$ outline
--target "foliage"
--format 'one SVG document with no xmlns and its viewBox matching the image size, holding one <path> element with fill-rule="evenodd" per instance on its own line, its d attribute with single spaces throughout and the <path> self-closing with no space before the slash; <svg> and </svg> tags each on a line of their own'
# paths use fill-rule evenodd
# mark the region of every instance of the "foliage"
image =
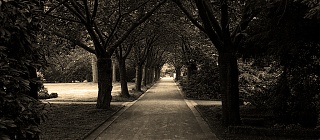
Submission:
<svg viewBox="0 0 320 140">
<path fill-rule="evenodd" d="M 320 32 L 319 20 L 306 18 L 305 17 L 309 10 L 308 6 L 292 0 L 285 3 L 282 1 L 276 2 L 267 9 L 254 21 L 254 25 L 250 27 L 249 38 L 245 46 L 248 47 L 246 53 L 254 53 L 250 54 L 259 62 L 262 67 L 271 62 L 276 62 L 276 65 L 273 65 L 273 69 L 277 69 L 281 70 L 274 85 L 265 91 L 270 90 L 270 98 L 268 106 L 272 109 L 278 123 L 283 124 L 299 124 L 304 127 L 315 127 L 317 124 L 317 119 L 319 115 L 317 112 L 319 109 L 316 99 L 319 95 L 319 58 L 320 54 L 319 47 L 319 36 L 314 36 Z"/>
<path fill-rule="evenodd" d="M 21 140 L 26 139 L 37 139 L 40 132 L 38 127 L 40 123 L 40 118 L 44 119 L 46 111 L 43 104 L 39 101 L 29 96 L 31 88 L 30 84 L 38 81 L 30 78 L 30 69 L 40 68 L 45 62 L 36 41 L 36 34 L 40 27 L 40 19 L 39 15 L 41 11 L 39 8 L 40 3 L 26 0 L 8 0 L 0 2 L 0 56 L 0 115 L 0 139 L 17 139 Z"/>
<path fill-rule="evenodd" d="M 271 94 L 279 76 L 281 73 L 280 69 L 275 69 L 272 64 L 268 66 L 263 67 L 259 66 L 255 66 L 256 61 L 252 60 L 245 60 L 247 61 L 239 62 L 239 73 L 240 71 L 239 79 L 240 97 L 242 97 L 245 101 L 258 108 L 265 109 L 270 109 L 270 98 Z"/>
<path fill-rule="evenodd" d="M 79 81 L 81 82 L 85 80 L 90 81 L 91 81 L 92 77 L 91 58 L 94 57 L 87 52 L 79 48 L 75 48 L 66 53 L 64 52 L 58 52 L 55 54 L 51 54 L 49 61 L 48 59 L 49 65 L 49 67 L 44 70 L 43 69 L 44 78 L 46 82 L 66 82 Z"/>
<path fill-rule="evenodd" d="M 47 88 L 46 89 L 43 85 L 38 92 L 38 99 L 42 99 L 57 98 L 58 96 L 58 94 L 56 93 L 50 93 L 49 95 Z"/>
<path fill-rule="evenodd" d="M 187 80 L 185 79 L 181 81 L 183 88 L 183 89 L 186 93 L 186 96 L 190 98 L 205 99 L 220 99 L 219 88 L 219 79 L 217 62 L 213 59 L 207 56 L 199 50 L 196 54 L 192 54 L 198 56 L 194 58 L 197 64 L 198 69 L 196 73 Z"/>
<path fill-rule="evenodd" d="M 300 2 L 308 6 L 309 8 L 308 12 L 306 13 L 305 18 L 316 19 L 320 19 L 320 1 L 318 0 L 296 0 L 294 1 Z"/>
</svg>

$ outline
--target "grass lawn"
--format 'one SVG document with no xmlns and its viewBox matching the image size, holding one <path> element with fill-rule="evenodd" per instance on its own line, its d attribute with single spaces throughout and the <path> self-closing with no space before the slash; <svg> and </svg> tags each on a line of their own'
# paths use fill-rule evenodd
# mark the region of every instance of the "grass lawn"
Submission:
<svg viewBox="0 0 320 140">
<path fill-rule="evenodd" d="M 55 98 L 48 99 L 45 101 L 58 101 L 77 102 L 94 102 L 97 100 L 98 92 L 98 84 L 96 83 L 89 82 L 85 83 L 44 83 L 44 87 L 48 89 L 49 94 L 52 93 L 57 93 L 59 97 Z M 115 82 L 117 83 L 113 83 L 112 96 L 119 96 L 119 95 L 121 91 L 121 87 L 119 82 Z M 129 90 L 133 88 L 135 84 L 131 82 L 128 83 L 128 88 Z"/>
<path fill-rule="evenodd" d="M 222 115 L 221 114 L 221 106 L 217 106 L 211 105 L 210 106 L 198 105 L 199 106 L 195 106 L 202 116 L 207 122 L 212 131 L 213 131 L 220 140 L 225 140 L 223 139 L 230 140 L 311 140 L 316 139 L 318 140 L 319 138 L 312 137 L 308 137 L 280 136 L 271 136 L 269 135 L 267 136 L 254 131 L 255 130 L 250 128 L 252 127 L 248 127 L 247 131 L 252 131 L 252 132 L 248 134 L 240 133 L 230 133 L 230 131 L 228 131 L 228 128 L 222 126 L 221 119 Z M 239 110 L 243 113 L 240 115 L 260 115 L 264 113 L 262 112 L 255 112 L 249 108 L 250 109 L 243 107 Z M 294 132 L 303 133 L 302 129 L 300 132 L 299 130 Z M 274 132 L 274 129 L 270 128 L 271 132 L 273 130 Z M 256 134 L 251 134 L 251 133 L 255 133 Z M 317 131 L 316 134 L 318 134 Z"/>
<path fill-rule="evenodd" d="M 40 139 L 43 140 L 73 140 L 80 139 L 92 130 L 98 126 L 105 121 L 115 113 L 123 107 L 120 105 L 112 105 L 110 110 L 95 109 L 95 104 L 51 104 L 51 107 L 49 107 L 48 119 L 40 125 L 41 132 Z"/>
<path fill-rule="evenodd" d="M 70 92 L 70 96 L 63 96 L 69 94 L 65 90 L 63 95 L 58 99 L 53 98 L 53 100 L 42 100 L 45 102 L 57 101 L 68 102 L 66 103 L 60 104 L 51 103 L 51 107 L 48 107 L 49 111 L 47 115 L 48 115 L 48 119 L 44 122 L 41 123 L 40 128 L 42 132 L 40 136 L 41 140 L 74 140 L 82 138 L 93 129 L 97 127 L 109 118 L 123 107 L 122 105 L 111 105 L 111 110 L 96 109 L 94 102 L 86 104 L 80 104 L 76 101 L 83 101 L 87 102 L 96 100 L 89 100 L 97 95 L 90 95 L 90 92 L 86 93 L 84 89 L 91 89 L 87 87 L 93 84 L 90 83 L 84 83 L 81 88 L 83 91 L 78 90 L 80 89 L 79 84 L 73 84 L 73 88 L 68 88 L 71 92 L 75 85 L 77 86 L 78 91 L 75 93 Z M 135 92 L 130 90 L 131 98 L 126 98 L 119 96 L 113 96 L 113 101 L 118 102 L 130 102 L 135 100 L 139 98 L 144 92 Z M 50 88 L 63 91 L 62 89 L 70 85 L 66 84 L 52 84 Z M 143 88 L 143 91 L 145 91 L 151 87 L 151 85 L 147 85 L 149 86 Z M 73 104 L 67 104 L 71 102 Z M 53 85 L 57 87 L 51 88 L 54 86 Z"/>
<path fill-rule="evenodd" d="M 40 128 L 41 132 L 40 139 L 43 140 L 72 140 L 81 139 L 92 130 L 97 127 L 109 118 L 123 107 L 122 105 L 111 105 L 111 110 L 96 109 L 95 103 L 97 96 L 97 83 L 49 83 L 44 86 L 48 88 L 49 92 L 50 93 L 54 92 L 58 93 L 59 97 L 46 100 L 41 100 L 45 103 L 51 102 L 51 107 L 48 106 L 49 111 L 47 115 L 48 119 L 44 122 L 41 123 Z M 135 100 L 139 98 L 144 92 L 137 92 L 130 90 L 134 85 L 134 83 L 128 83 L 131 97 L 127 98 L 119 96 L 120 88 L 120 84 L 115 82 L 112 94 L 113 97 L 112 102 L 130 102 Z M 153 85 L 148 85 L 141 90 L 145 91 Z M 66 102 L 64 103 L 53 103 L 55 102 Z M 87 103 L 76 103 L 78 102 L 89 102 Z"/>
</svg>

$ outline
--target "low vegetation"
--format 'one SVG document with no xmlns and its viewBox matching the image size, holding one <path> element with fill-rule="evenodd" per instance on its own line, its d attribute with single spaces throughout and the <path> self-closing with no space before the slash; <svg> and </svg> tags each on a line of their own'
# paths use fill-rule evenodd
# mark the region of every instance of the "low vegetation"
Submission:
<svg viewBox="0 0 320 140">
<path fill-rule="evenodd" d="M 112 105 L 110 110 L 96 109 L 95 104 L 51 104 L 51 107 L 49 107 L 49 111 L 47 115 L 47 119 L 41 123 L 40 127 L 41 131 L 40 138 L 42 140 L 62 139 L 67 140 L 81 139 L 82 138 L 93 129 L 97 127 L 109 118 L 115 113 L 123 107 L 120 105 Z"/>
<path fill-rule="evenodd" d="M 310 129 L 304 128 L 299 125 L 295 124 L 287 125 L 282 125 L 276 124 L 271 115 L 268 111 L 256 109 L 255 107 L 251 106 L 242 106 L 240 109 L 243 125 L 239 126 L 234 126 L 226 127 L 222 125 L 221 116 L 222 111 L 221 106 L 203 106 L 199 105 L 195 106 L 202 116 L 207 122 L 212 131 L 216 134 L 219 139 L 246 140 L 250 139 L 259 140 L 304 140 L 306 139 L 315 140 L 320 138 L 320 129 Z"/>
</svg>

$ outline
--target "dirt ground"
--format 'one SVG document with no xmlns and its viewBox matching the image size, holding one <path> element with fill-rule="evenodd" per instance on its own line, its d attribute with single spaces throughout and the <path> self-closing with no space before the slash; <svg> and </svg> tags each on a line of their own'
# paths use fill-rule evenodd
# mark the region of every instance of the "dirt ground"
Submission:
<svg viewBox="0 0 320 140">
<path fill-rule="evenodd" d="M 58 93 L 58 98 L 55 98 L 47 99 L 47 101 L 96 101 L 98 91 L 98 87 L 97 83 L 94 83 L 89 82 L 85 83 L 44 83 L 44 87 L 48 89 L 49 94 L 52 93 Z M 119 95 L 121 90 L 120 83 L 116 82 L 118 83 L 113 83 L 113 85 L 112 96 L 116 96 Z M 128 83 L 128 88 L 129 90 L 133 88 L 134 87 L 134 83 Z"/>
</svg>

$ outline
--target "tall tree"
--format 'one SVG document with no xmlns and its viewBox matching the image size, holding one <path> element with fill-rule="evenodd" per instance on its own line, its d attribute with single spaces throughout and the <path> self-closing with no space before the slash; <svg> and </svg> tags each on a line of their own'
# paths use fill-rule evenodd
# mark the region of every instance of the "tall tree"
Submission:
<svg viewBox="0 0 320 140">
<path fill-rule="evenodd" d="M 143 38 L 145 39 L 139 41 L 139 43 L 133 48 L 134 50 L 134 54 L 133 52 L 136 67 L 136 72 L 135 89 L 137 91 L 142 91 L 141 89 L 142 81 L 143 69 L 143 65 L 144 65 L 147 58 L 150 52 L 153 47 L 154 42 L 155 44 L 156 39 L 156 35 L 150 35 L 146 34 L 142 36 L 146 38 Z M 152 30 L 148 30 L 151 31 L 152 33 Z"/>
<path fill-rule="evenodd" d="M 222 97 L 222 103 L 223 111 L 222 120 L 225 126 L 242 124 L 240 120 L 239 103 L 238 72 L 237 57 L 237 53 L 240 41 L 243 39 L 245 30 L 254 17 L 258 14 L 261 3 L 266 1 L 244 0 L 238 0 L 234 1 L 226 0 L 213 1 L 203 0 L 196 0 L 189 2 L 183 2 L 179 0 L 173 0 L 177 5 L 194 25 L 206 34 L 217 50 L 219 54 L 218 58 L 220 83 L 220 90 Z M 200 19 L 195 18 L 198 15 Z"/>
<path fill-rule="evenodd" d="M 97 108 L 110 108 L 112 85 L 112 62 L 111 57 L 114 52 L 124 41 L 131 33 L 136 28 L 150 17 L 160 6 L 166 2 L 166 0 L 156 1 L 158 0 L 148 1 L 139 1 L 139 2 L 131 0 L 123 2 L 122 0 L 117 1 L 113 0 L 109 1 L 94 0 L 92 1 L 82 0 L 78 1 L 74 0 L 57 0 L 55 1 L 51 1 L 47 3 L 48 9 L 45 14 L 49 17 L 53 17 L 56 21 L 68 22 L 71 26 L 71 24 L 81 25 L 84 30 L 82 34 L 89 37 L 92 42 L 92 46 L 85 44 L 83 40 L 79 40 L 71 37 L 69 32 L 50 30 L 48 32 L 57 36 L 68 40 L 74 43 L 78 46 L 92 53 L 97 57 L 98 79 L 98 91 Z M 64 12 L 59 12 L 60 10 Z"/>
<path fill-rule="evenodd" d="M 131 51 L 131 50 L 135 45 L 134 39 L 133 42 L 128 43 L 124 43 L 117 48 L 115 53 L 119 66 L 120 75 L 121 91 L 121 96 L 124 97 L 130 97 L 129 91 L 128 90 L 127 79 L 126 64 L 126 60 Z M 130 41 L 132 41 L 131 39 Z"/>
</svg>

